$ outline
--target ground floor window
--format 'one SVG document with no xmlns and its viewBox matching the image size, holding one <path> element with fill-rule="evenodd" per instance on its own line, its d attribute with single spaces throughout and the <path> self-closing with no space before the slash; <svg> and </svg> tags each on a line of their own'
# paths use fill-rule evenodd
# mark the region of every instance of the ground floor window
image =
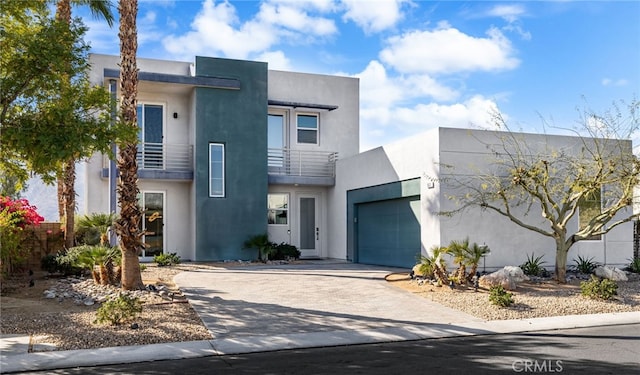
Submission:
<svg viewBox="0 0 640 375">
<path fill-rule="evenodd" d="M 284 193 L 276 193 L 274 194 L 268 194 L 268 224 L 283 225 L 288 225 L 288 205 L 289 195 Z"/>
</svg>

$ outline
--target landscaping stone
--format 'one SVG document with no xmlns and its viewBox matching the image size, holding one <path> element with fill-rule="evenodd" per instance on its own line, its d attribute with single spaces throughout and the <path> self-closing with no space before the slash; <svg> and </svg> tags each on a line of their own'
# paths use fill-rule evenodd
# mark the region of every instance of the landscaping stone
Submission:
<svg viewBox="0 0 640 375">
<path fill-rule="evenodd" d="M 625 272 L 617 268 L 610 266 L 598 266 L 594 272 L 596 276 L 608 279 L 615 281 L 627 281 L 628 279 Z"/>
</svg>

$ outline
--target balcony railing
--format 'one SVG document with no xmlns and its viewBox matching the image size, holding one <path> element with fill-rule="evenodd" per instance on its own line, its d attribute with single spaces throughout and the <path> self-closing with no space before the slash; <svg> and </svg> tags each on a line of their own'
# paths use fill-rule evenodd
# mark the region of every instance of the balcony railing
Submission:
<svg viewBox="0 0 640 375">
<path fill-rule="evenodd" d="M 335 177 L 335 163 L 338 158 L 338 152 L 311 151 L 269 148 L 268 151 L 268 168 L 269 174 L 276 175 L 311 177 Z"/>
<path fill-rule="evenodd" d="M 139 169 L 165 170 L 170 171 L 191 171 L 193 168 L 193 146 L 189 145 L 179 144 L 141 143 L 138 146 L 137 161 Z"/>
</svg>

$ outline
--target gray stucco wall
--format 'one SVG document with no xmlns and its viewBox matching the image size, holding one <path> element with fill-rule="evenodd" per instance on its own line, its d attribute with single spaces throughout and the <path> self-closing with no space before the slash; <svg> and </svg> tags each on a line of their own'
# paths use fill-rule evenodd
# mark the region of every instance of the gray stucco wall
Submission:
<svg viewBox="0 0 640 375">
<path fill-rule="evenodd" d="M 195 211 L 196 260 L 248 259 L 255 257 L 255 251 L 244 250 L 242 244 L 249 236 L 266 233 L 267 163 L 267 63 L 196 57 L 196 76 L 235 78 L 240 80 L 241 88 L 236 90 L 205 88 L 196 88 L 195 129 Z M 225 196 L 221 198 L 209 197 L 209 143 L 221 143 L 225 145 Z"/>
</svg>

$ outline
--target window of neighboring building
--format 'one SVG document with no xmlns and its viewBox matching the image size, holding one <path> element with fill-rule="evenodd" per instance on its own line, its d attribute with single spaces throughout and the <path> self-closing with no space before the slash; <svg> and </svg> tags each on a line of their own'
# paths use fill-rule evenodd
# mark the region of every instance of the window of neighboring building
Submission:
<svg viewBox="0 0 640 375">
<path fill-rule="evenodd" d="M 209 197 L 225 197 L 225 148 L 224 144 L 216 143 L 209 143 L 209 160 L 210 164 L 209 171 Z"/>
<path fill-rule="evenodd" d="M 277 194 L 268 194 L 268 224 L 284 225 L 288 225 L 288 201 L 289 197 L 288 194 L 283 194 L 279 193 Z"/>
<path fill-rule="evenodd" d="M 600 190 L 599 190 L 591 194 L 587 195 L 580 199 L 578 203 L 579 217 L 579 227 L 581 231 L 584 228 L 589 224 L 590 220 L 601 213 L 601 196 L 602 194 Z M 586 238 L 589 240 L 601 240 L 601 235 L 596 235 Z"/>
<path fill-rule="evenodd" d="M 296 118 L 297 130 L 297 142 L 304 144 L 318 144 L 319 115 L 315 114 L 297 114 Z"/>
</svg>

